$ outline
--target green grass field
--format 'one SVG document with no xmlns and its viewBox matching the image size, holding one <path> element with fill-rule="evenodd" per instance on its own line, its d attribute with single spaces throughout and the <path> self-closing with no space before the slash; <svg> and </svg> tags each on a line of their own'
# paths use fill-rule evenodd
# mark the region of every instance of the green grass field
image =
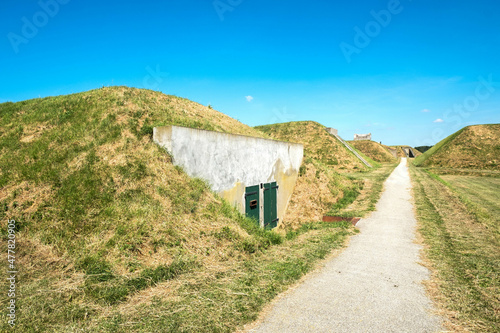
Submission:
<svg viewBox="0 0 500 333">
<path fill-rule="evenodd" d="M 479 221 L 493 230 L 497 230 L 500 235 L 500 178 L 488 177 L 467 176 L 447 175 L 442 175 L 441 178 L 451 185 L 454 190 L 459 194 L 463 201 L 468 207 L 471 213 L 475 214 Z"/>
<path fill-rule="evenodd" d="M 444 315 L 449 319 L 447 325 L 450 331 L 483 332 L 500 332 L 500 235 L 498 225 L 498 213 L 500 208 L 499 191 L 500 179 L 487 177 L 439 176 L 412 166 L 410 171 L 414 185 L 414 189 L 420 233 L 423 237 L 426 262 L 433 272 L 432 281 L 428 286 L 428 290 Z"/>
</svg>

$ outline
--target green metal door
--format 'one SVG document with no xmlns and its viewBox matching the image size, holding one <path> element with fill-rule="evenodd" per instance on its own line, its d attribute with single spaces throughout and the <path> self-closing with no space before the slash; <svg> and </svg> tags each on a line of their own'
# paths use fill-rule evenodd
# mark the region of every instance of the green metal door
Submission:
<svg viewBox="0 0 500 333">
<path fill-rule="evenodd" d="M 278 187 L 276 182 L 264 184 L 264 228 L 271 229 L 276 227 L 278 223 L 279 219 L 277 217 L 277 191 Z"/>
<path fill-rule="evenodd" d="M 259 191 L 260 185 L 256 185 L 254 186 L 250 186 L 245 188 L 245 212 L 247 216 L 256 220 L 257 224 L 259 224 L 260 216 L 260 198 Z"/>
</svg>

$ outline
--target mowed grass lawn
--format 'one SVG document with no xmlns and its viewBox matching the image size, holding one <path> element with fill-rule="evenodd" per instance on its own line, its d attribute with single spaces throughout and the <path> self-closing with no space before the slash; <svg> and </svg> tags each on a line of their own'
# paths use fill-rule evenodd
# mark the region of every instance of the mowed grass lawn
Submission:
<svg viewBox="0 0 500 333">
<path fill-rule="evenodd" d="M 467 176 L 444 175 L 440 177 L 451 185 L 468 203 L 481 221 L 492 228 L 500 232 L 500 178 L 487 177 Z"/>
<path fill-rule="evenodd" d="M 500 179 L 491 177 L 461 176 L 452 175 L 438 176 L 423 169 L 412 166 L 410 170 L 413 181 L 419 227 L 425 246 L 425 258 L 433 273 L 432 281 L 427 288 L 442 312 L 448 319 L 448 330 L 455 332 L 500 332 L 500 232 L 499 227 L 500 199 L 499 195 Z"/>
</svg>

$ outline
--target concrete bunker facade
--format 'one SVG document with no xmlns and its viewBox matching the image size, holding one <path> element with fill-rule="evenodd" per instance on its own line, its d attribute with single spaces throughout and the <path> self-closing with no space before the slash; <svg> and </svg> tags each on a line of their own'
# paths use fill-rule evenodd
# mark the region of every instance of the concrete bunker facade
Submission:
<svg viewBox="0 0 500 333">
<path fill-rule="evenodd" d="M 415 153 L 411 147 L 402 147 L 403 151 L 406 155 L 406 157 L 411 158 L 415 158 Z"/>
<path fill-rule="evenodd" d="M 153 141 L 165 149 L 172 156 L 174 165 L 181 166 L 188 175 L 206 180 L 212 189 L 237 208 L 241 212 L 258 220 L 261 227 L 271 228 L 276 226 L 282 221 L 295 186 L 303 157 L 303 146 L 299 144 L 246 136 L 174 126 L 154 127 L 153 134 Z"/>
</svg>

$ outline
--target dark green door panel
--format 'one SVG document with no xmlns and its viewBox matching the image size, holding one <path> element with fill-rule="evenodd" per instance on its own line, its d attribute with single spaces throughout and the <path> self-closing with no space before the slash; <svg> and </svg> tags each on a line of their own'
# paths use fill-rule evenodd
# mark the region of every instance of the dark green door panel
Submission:
<svg viewBox="0 0 500 333">
<path fill-rule="evenodd" d="M 276 182 L 268 183 L 264 185 L 264 227 L 270 229 L 274 228 L 278 225 L 277 210 L 277 191 L 278 187 Z"/>
<path fill-rule="evenodd" d="M 246 187 L 245 192 L 245 212 L 247 216 L 256 220 L 257 224 L 259 224 L 260 216 L 260 199 L 259 190 L 260 186 L 258 185 Z"/>
</svg>

